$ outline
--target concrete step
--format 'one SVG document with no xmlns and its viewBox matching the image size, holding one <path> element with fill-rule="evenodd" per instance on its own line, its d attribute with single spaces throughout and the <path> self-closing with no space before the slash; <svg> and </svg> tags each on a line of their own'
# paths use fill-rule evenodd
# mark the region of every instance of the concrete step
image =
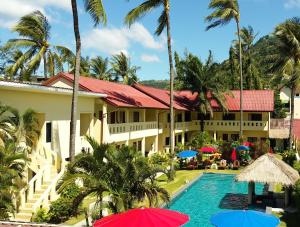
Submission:
<svg viewBox="0 0 300 227">
<path fill-rule="evenodd" d="M 31 219 L 32 215 L 32 213 L 18 213 L 17 215 L 16 213 L 15 220 L 22 221 L 28 221 L 28 223 Z"/>
</svg>

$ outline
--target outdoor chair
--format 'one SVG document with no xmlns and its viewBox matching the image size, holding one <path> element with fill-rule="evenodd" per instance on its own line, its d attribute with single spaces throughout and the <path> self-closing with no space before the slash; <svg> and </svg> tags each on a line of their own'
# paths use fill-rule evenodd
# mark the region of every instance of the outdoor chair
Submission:
<svg viewBox="0 0 300 227">
<path fill-rule="evenodd" d="M 218 168 L 223 170 L 227 168 L 227 161 L 224 159 L 223 158 L 220 162 L 219 166 L 220 167 Z"/>
<path fill-rule="evenodd" d="M 240 162 L 237 160 L 236 159 L 233 163 L 233 170 L 235 170 L 239 169 L 240 165 Z"/>
</svg>

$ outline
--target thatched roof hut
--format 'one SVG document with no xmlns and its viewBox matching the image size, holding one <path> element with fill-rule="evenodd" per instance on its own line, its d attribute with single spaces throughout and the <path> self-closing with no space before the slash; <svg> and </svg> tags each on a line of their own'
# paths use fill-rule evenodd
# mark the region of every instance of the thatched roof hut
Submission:
<svg viewBox="0 0 300 227">
<path fill-rule="evenodd" d="M 293 186 L 300 178 L 299 173 L 294 169 L 283 161 L 278 159 L 274 155 L 270 154 L 265 154 L 257 159 L 251 164 L 241 171 L 242 172 L 235 177 L 237 181 L 251 182 L 268 183 L 266 184 L 279 183 L 285 186 Z"/>
</svg>

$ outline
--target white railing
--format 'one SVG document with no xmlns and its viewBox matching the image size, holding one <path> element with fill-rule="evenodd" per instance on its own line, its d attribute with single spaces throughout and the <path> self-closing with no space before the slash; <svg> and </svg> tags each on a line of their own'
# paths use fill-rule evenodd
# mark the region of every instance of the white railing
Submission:
<svg viewBox="0 0 300 227">
<path fill-rule="evenodd" d="M 59 174 L 58 173 L 54 179 L 53 179 L 48 187 L 43 193 L 39 199 L 35 202 L 32 208 L 33 211 L 35 211 L 39 208 L 41 207 L 45 207 L 48 208 L 51 201 L 53 201 L 56 197 L 57 196 L 56 187 L 57 183 L 62 176 L 63 176 L 65 168 L 63 167 L 65 166 L 63 163 L 62 167 L 63 166 Z"/>
<path fill-rule="evenodd" d="M 158 123 L 154 121 L 155 122 L 141 122 L 131 123 L 113 124 L 109 124 L 109 130 L 110 134 L 117 134 L 131 132 L 136 131 L 140 131 L 152 129 L 158 129 Z"/>
<path fill-rule="evenodd" d="M 205 123 L 205 129 L 210 130 L 208 129 L 215 130 L 231 130 L 235 131 L 239 129 L 240 125 L 240 121 L 236 120 L 235 121 L 225 120 L 206 120 Z M 260 130 L 267 131 L 268 129 L 268 121 L 243 121 L 243 129 L 246 130 Z M 197 121 L 196 125 L 200 125 L 200 121 Z"/>
</svg>

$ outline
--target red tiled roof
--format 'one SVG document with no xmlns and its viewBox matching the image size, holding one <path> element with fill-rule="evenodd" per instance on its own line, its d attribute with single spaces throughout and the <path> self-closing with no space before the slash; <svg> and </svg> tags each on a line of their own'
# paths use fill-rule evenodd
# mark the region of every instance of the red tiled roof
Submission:
<svg viewBox="0 0 300 227">
<path fill-rule="evenodd" d="M 195 109 L 195 105 L 197 105 L 197 94 L 193 94 L 189 91 L 175 91 L 174 94 L 174 108 L 178 110 L 191 110 Z M 139 90 L 161 102 L 169 106 L 170 104 L 170 98 L 169 91 L 164 89 L 160 89 L 142 85 L 137 83 L 133 85 L 133 87 Z"/>
<path fill-rule="evenodd" d="M 274 109 L 274 94 L 272 90 L 243 90 L 243 110 L 250 112 L 272 112 Z M 174 108 L 180 110 L 190 110 L 194 109 L 197 105 L 197 93 L 192 94 L 192 92 L 188 91 L 174 91 Z M 138 84 L 134 84 L 133 87 L 160 101 L 166 105 L 169 105 L 170 101 L 169 95 L 169 91 L 163 89 L 159 89 Z M 227 106 L 229 111 L 240 111 L 240 91 L 236 90 L 231 92 L 231 94 L 226 95 Z M 218 109 L 218 106 L 216 102 L 212 100 L 212 106 L 216 109 Z"/>
<path fill-rule="evenodd" d="M 134 88 L 130 86 L 122 84 L 100 80 L 92 78 L 80 76 L 79 83 L 80 89 L 97 93 L 102 93 L 107 94 L 107 98 L 103 98 L 104 100 L 112 105 L 120 107 L 127 107 L 148 108 L 162 109 L 166 109 L 169 107 Z M 61 78 L 63 78 L 73 83 L 73 78 L 74 78 L 73 74 L 65 73 L 60 73 L 56 76 L 51 78 L 43 83 L 43 85 L 49 86 Z"/>
</svg>

